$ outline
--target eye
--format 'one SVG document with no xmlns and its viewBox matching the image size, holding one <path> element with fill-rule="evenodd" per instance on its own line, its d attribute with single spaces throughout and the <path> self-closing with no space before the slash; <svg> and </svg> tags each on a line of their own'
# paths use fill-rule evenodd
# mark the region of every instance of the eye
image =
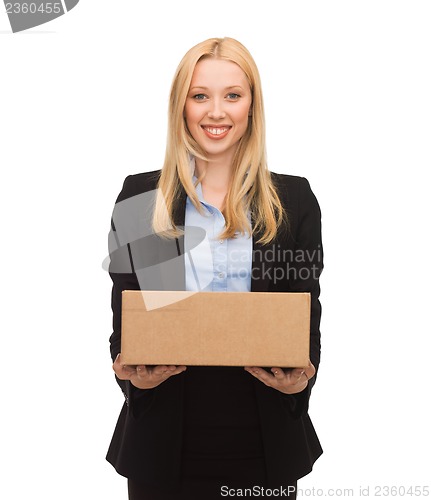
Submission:
<svg viewBox="0 0 431 500">
<path fill-rule="evenodd" d="M 193 99 L 197 101 L 201 101 L 205 100 L 207 96 L 204 94 L 197 94 L 193 96 Z"/>
<path fill-rule="evenodd" d="M 236 100 L 240 98 L 241 96 L 239 94 L 235 93 L 230 93 L 226 95 L 229 100 Z"/>
</svg>

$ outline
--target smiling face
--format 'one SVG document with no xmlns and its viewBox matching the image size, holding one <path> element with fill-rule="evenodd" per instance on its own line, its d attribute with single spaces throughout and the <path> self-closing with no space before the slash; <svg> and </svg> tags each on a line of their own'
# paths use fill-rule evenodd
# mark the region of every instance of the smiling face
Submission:
<svg viewBox="0 0 431 500">
<path fill-rule="evenodd" d="M 206 58 L 196 64 L 186 101 L 184 113 L 187 126 L 192 136 L 198 144 L 206 153 L 209 160 L 214 159 L 231 162 L 239 141 L 246 131 L 249 123 L 249 114 L 252 102 L 251 91 L 245 74 L 241 68 L 233 62 L 219 59 Z"/>
</svg>

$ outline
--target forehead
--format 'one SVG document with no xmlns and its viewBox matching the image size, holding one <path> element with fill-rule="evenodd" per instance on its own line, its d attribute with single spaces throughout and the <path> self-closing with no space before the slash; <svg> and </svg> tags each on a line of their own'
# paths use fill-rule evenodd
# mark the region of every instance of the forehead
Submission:
<svg viewBox="0 0 431 500">
<path fill-rule="evenodd" d="M 234 62 L 220 59 L 208 58 L 200 61 L 196 64 L 193 74 L 191 83 L 191 87 L 196 86 L 211 88 L 239 86 L 244 87 L 248 87 L 248 83 L 247 78 L 243 70 Z"/>
</svg>

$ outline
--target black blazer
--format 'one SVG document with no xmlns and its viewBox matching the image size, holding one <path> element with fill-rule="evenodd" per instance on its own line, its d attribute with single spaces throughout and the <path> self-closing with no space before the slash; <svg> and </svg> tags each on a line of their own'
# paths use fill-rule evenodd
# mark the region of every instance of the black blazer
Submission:
<svg viewBox="0 0 431 500">
<path fill-rule="evenodd" d="M 180 477 L 182 426 L 182 416 L 184 373 L 170 378 L 154 389 L 142 391 L 136 388 L 128 381 L 117 380 L 124 394 L 125 399 L 106 458 L 121 475 L 153 485 L 177 486 Z M 275 241 L 265 246 L 257 244 L 258 235 L 253 235 L 253 254 L 251 291 L 258 292 L 311 292 L 311 321 L 310 358 L 317 371 L 320 359 L 320 329 L 319 276 L 322 269 L 321 217 L 319 205 L 305 178 L 272 173 L 272 178 L 289 218 L 289 230 L 279 232 Z M 309 397 L 316 377 L 312 377 L 305 391 L 294 395 L 286 395 L 254 379 L 269 485 L 273 487 L 286 483 L 286 479 L 297 479 L 309 473 L 315 461 L 323 452 L 308 414 Z M 111 252 L 110 275 L 113 281 L 112 298 L 113 322 L 113 332 L 110 338 L 112 360 L 121 351 L 121 290 L 140 289 L 133 261 L 128 272 L 120 272 L 112 267 L 116 252 Z M 127 177 L 116 203 L 155 189 L 160 174 L 160 170 Z M 174 209 L 174 222 L 180 226 L 184 226 L 186 194 L 183 190 Z M 179 238 L 163 244 L 162 253 L 181 256 L 183 242 Z M 184 268 L 176 289 L 185 289 L 185 273 Z M 131 257 L 130 245 L 123 245 L 127 256 Z M 111 238 L 119 230 L 112 224 Z"/>
</svg>

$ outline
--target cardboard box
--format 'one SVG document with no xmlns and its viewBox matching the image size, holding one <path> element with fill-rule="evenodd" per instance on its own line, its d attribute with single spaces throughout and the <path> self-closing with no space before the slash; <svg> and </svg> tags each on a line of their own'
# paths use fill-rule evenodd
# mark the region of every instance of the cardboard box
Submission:
<svg viewBox="0 0 431 500">
<path fill-rule="evenodd" d="M 295 367 L 307 366 L 309 358 L 310 320 L 310 293 L 230 292 L 145 291 L 122 291 L 122 362 L 132 365 L 141 364 L 155 365 L 168 364 L 177 365 Z"/>
</svg>

